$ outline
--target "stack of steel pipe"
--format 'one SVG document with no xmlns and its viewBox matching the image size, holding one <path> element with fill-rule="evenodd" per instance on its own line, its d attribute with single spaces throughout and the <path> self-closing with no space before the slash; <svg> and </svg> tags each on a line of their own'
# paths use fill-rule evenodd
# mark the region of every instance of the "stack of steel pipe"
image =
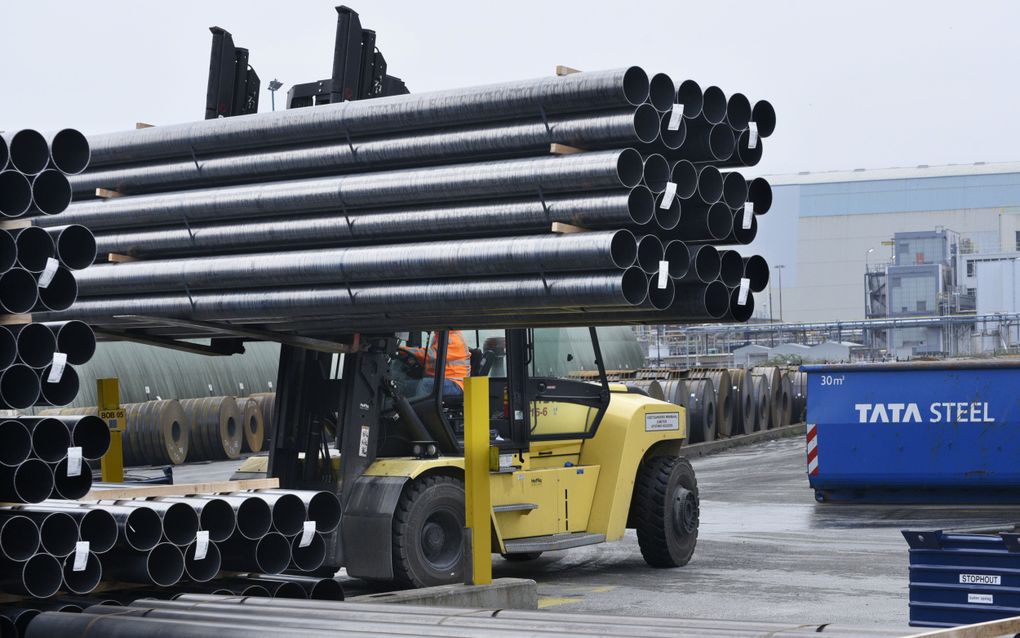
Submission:
<svg viewBox="0 0 1020 638">
<path fill-rule="evenodd" d="M 69 404 L 75 397 L 79 388 L 79 379 L 74 366 L 86 364 L 95 352 L 96 338 L 90 326 L 79 320 L 44 323 L 28 323 L 0 326 L 0 406 L 7 409 L 24 409 L 34 406 L 57 406 Z"/>
<path fill-rule="evenodd" d="M 70 181 L 78 200 L 60 219 L 36 218 L 32 223 L 48 228 L 80 223 L 95 233 L 100 254 L 130 254 L 138 261 L 90 266 L 78 276 L 80 303 L 45 318 L 82 318 L 107 329 L 140 327 L 157 336 L 188 337 L 205 333 L 187 321 L 204 320 L 312 335 L 369 330 L 745 321 L 751 316 L 760 263 L 719 247 L 748 244 L 771 205 L 771 190 L 765 179 L 748 180 L 730 167 L 754 166 L 776 122 L 772 107 L 687 81 L 678 85 L 663 73 L 650 78 L 638 67 L 469 88 L 158 127 L 91 137 L 92 168 Z M 123 195 L 103 201 L 87 199 L 99 189 Z"/>
</svg>

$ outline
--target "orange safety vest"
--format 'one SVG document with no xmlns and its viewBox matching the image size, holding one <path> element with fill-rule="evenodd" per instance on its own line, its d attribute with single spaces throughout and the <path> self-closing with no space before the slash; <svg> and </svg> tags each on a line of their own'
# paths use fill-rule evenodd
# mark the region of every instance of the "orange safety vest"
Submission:
<svg viewBox="0 0 1020 638">
<path fill-rule="evenodd" d="M 463 389 L 465 378 L 470 375 L 470 352 L 461 330 L 450 330 L 445 371 L 445 379 L 453 382 Z M 437 354 L 438 334 L 433 333 L 426 358 L 423 348 L 412 348 L 407 350 L 412 354 L 424 365 L 424 376 L 433 378 L 435 371 Z"/>
</svg>

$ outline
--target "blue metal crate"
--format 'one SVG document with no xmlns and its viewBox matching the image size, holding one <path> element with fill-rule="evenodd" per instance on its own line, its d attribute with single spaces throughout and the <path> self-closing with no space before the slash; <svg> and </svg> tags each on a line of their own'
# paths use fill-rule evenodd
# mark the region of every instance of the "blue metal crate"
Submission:
<svg viewBox="0 0 1020 638">
<path fill-rule="evenodd" d="M 808 374 L 807 433 L 809 483 L 819 501 L 1020 503 L 1020 405 L 1020 364 L 995 361 L 960 361 L 911 364 L 813 365 L 801 367 Z"/>
<path fill-rule="evenodd" d="M 1014 532 L 982 533 L 965 531 L 902 531 L 909 546 L 909 621 L 912 626 L 945 627 L 983 622 L 1020 615 L 1020 535 Z"/>
</svg>

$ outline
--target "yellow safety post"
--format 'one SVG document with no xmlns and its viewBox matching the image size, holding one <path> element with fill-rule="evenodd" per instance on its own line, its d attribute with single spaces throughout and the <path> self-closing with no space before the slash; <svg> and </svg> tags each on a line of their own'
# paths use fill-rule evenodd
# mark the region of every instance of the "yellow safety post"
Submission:
<svg viewBox="0 0 1020 638">
<path fill-rule="evenodd" d="M 126 415 L 119 402 L 119 382 L 117 378 L 97 379 L 98 416 L 108 423 L 111 439 L 109 450 L 101 459 L 101 472 L 103 482 L 123 483 L 124 475 L 122 433 L 126 425 Z"/>
<path fill-rule="evenodd" d="M 464 434 L 467 544 L 470 569 L 466 571 L 465 583 L 469 585 L 491 584 L 492 580 L 491 529 L 490 519 L 491 501 L 489 482 L 490 413 L 488 376 L 466 378 L 464 389 L 465 430 Z"/>
</svg>

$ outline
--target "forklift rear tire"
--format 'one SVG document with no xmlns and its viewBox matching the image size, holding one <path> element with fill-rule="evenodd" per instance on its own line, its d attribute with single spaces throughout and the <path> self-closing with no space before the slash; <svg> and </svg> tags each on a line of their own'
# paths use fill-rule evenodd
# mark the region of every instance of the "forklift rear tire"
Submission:
<svg viewBox="0 0 1020 638">
<path fill-rule="evenodd" d="M 538 559 L 542 554 L 542 552 L 539 551 L 535 552 L 526 552 L 507 554 L 500 554 L 507 562 L 524 562 Z"/>
<path fill-rule="evenodd" d="M 453 477 L 437 475 L 422 478 L 409 483 L 401 497 L 395 512 L 393 528 L 393 565 L 394 579 L 400 584 L 411 587 L 426 587 L 463 581 L 463 531 L 466 525 L 465 514 L 465 494 L 463 482 Z"/>
<path fill-rule="evenodd" d="M 639 546 L 644 559 L 649 566 L 659 568 L 669 568 L 682 566 L 688 563 L 693 554 L 697 540 L 699 516 L 698 488 L 694 470 L 687 459 L 679 457 L 656 456 L 644 461 L 638 471 L 633 500 L 633 513 Z"/>
</svg>

